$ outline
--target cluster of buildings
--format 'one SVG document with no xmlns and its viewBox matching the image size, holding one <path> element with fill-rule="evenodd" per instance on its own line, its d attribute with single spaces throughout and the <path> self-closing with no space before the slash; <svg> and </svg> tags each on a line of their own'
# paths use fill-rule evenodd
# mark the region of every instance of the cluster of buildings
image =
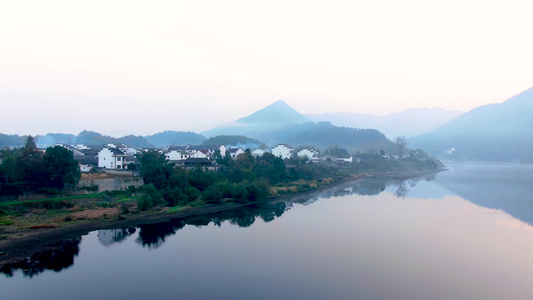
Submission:
<svg viewBox="0 0 533 300">
<path fill-rule="evenodd" d="M 208 167 L 214 165 L 215 157 L 218 154 L 223 157 L 230 156 L 233 160 L 246 151 L 238 147 L 227 147 L 223 145 L 204 146 L 202 145 L 195 146 L 191 145 L 183 146 L 169 146 L 163 149 L 129 148 L 125 145 L 117 145 L 113 144 L 101 145 L 85 145 L 77 144 L 75 145 L 60 145 L 72 151 L 75 159 L 79 162 L 81 171 L 88 172 L 97 167 L 108 170 L 132 170 L 139 163 L 135 155 L 150 150 L 155 150 L 165 155 L 167 160 L 179 166 L 186 167 L 194 167 L 200 165 Z M 326 157 L 319 157 L 319 152 L 311 148 L 301 148 L 297 150 L 285 144 L 279 144 L 270 149 L 257 149 L 250 152 L 254 156 L 260 156 L 267 152 L 283 159 L 288 159 L 294 157 L 307 157 L 308 161 L 315 162 L 321 160 L 325 160 L 349 162 L 354 162 L 352 157 L 343 158 L 324 156 Z"/>
</svg>

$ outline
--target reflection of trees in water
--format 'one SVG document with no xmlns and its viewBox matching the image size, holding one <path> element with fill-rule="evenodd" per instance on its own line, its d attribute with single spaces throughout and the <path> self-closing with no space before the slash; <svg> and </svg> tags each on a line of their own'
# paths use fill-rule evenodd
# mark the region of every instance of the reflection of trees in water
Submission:
<svg viewBox="0 0 533 300">
<path fill-rule="evenodd" d="M 270 202 L 251 205 L 237 209 L 220 212 L 212 214 L 201 215 L 180 219 L 176 219 L 166 223 L 144 225 L 140 226 L 139 236 L 136 241 L 144 247 L 156 248 L 165 242 L 166 237 L 173 235 L 186 225 L 193 225 L 199 227 L 206 226 L 213 222 L 214 225 L 219 226 L 226 221 L 230 224 L 242 227 L 249 227 L 256 221 L 257 217 L 261 218 L 264 222 L 269 222 L 279 217 L 287 210 L 295 204 L 309 205 L 321 199 L 327 199 L 333 197 L 340 197 L 354 194 L 367 196 L 370 195 L 377 195 L 384 191 L 391 181 L 385 178 L 375 178 L 370 179 L 347 182 L 331 188 L 324 189 L 314 193 L 296 195 L 285 201 Z M 393 181 L 393 184 L 398 184 L 399 188 L 396 194 L 399 197 L 406 197 L 408 190 L 405 185 L 415 186 L 419 179 L 411 179 L 407 181 Z"/>
<path fill-rule="evenodd" d="M 407 196 L 408 190 L 407 185 L 414 187 L 422 178 L 411 179 L 402 181 L 376 178 L 343 183 L 334 187 L 325 189 L 312 193 L 294 196 L 289 200 L 256 204 L 232 210 L 180 219 L 174 219 L 168 222 L 156 224 L 148 224 L 139 226 L 139 236 L 135 241 L 145 247 L 156 248 L 163 244 L 168 236 L 174 235 L 177 231 L 188 225 L 193 225 L 199 227 L 206 226 L 213 222 L 213 224 L 220 227 L 222 223 L 226 221 L 230 224 L 242 227 L 250 227 L 259 216 L 264 222 L 270 222 L 282 216 L 285 211 L 291 208 L 294 204 L 309 205 L 321 199 L 335 197 L 340 197 L 354 194 L 366 196 L 379 194 L 385 190 L 387 186 L 399 185 L 395 195 L 402 198 Z M 28 260 L 4 266 L 0 272 L 12 277 L 14 270 L 22 269 L 24 276 L 31 277 L 47 270 L 59 271 L 73 265 L 74 258 L 79 252 L 79 246 L 82 237 L 64 241 L 54 245 L 54 249 L 40 253 Z M 129 236 L 136 232 L 135 228 L 99 231 L 98 238 L 103 245 L 108 245 L 125 240 Z M 424 178 L 427 182 L 435 179 L 434 174 Z"/>
<path fill-rule="evenodd" d="M 157 248 L 165 242 L 165 237 L 173 235 L 177 232 L 176 231 L 182 228 L 186 225 L 181 219 L 174 219 L 169 222 L 160 223 L 156 224 L 150 224 L 142 225 L 138 228 L 140 229 L 138 238 L 137 238 L 136 242 L 140 244 L 144 247 Z"/>
<path fill-rule="evenodd" d="M 15 263 L 4 266 L 0 271 L 2 273 L 9 277 L 13 276 L 13 273 L 18 269 L 20 269 L 25 277 L 32 277 L 41 273 L 47 270 L 51 270 L 58 272 L 73 265 L 74 261 L 74 257 L 78 255 L 79 251 L 79 245 L 81 241 L 81 237 L 73 239 L 66 240 L 50 246 L 54 249 L 44 251 L 35 255 L 28 259 Z"/>
<path fill-rule="evenodd" d="M 397 190 L 395 191 L 394 195 L 399 198 L 404 198 L 408 195 L 407 194 L 409 191 L 406 186 L 406 181 L 402 181 L 398 186 Z"/>
<path fill-rule="evenodd" d="M 358 182 L 357 189 L 354 189 L 354 193 L 359 195 L 368 196 L 378 195 L 382 192 L 385 191 L 386 187 L 387 179 L 383 178 L 377 178 L 379 179 L 374 179 L 366 180 L 362 182 Z"/>
<path fill-rule="evenodd" d="M 421 181 L 423 180 L 429 182 L 435 180 L 435 174 L 431 174 L 424 177 L 417 177 L 404 180 L 390 180 L 387 182 L 387 186 L 397 186 L 397 188 L 395 192 L 394 193 L 395 196 L 399 198 L 406 198 L 410 190 L 409 187 L 413 188 L 414 187 Z"/>
<path fill-rule="evenodd" d="M 144 247 L 157 248 L 165 242 L 166 237 L 173 235 L 186 225 L 191 225 L 199 227 L 206 226 L 213 222 L 215 226 L 220 226 L 224 221 L 228 221 L 229 224 L 236 225 L 240 227 L 249 227 L 254 223 L 257 217 L 261 218 L 265 222 L 269 222 L 282 215 L 285 211 L 287 207 L 287 203 L 282 201 L 276 202 L 262 203 L 244 207 L 237 209 L 211 214 L 193 216 L 181 219 L 174 219 L 169 222 L 154 224 L 149 224 L 140 226 L 139 236 L 136 241 Z"/>
<path fill-rule="evenodd" d="M 135 233 L 137 229 L 133 228 L 125 228 L 123 229 L 116 229 L 102 230 L 98 230 L 98 239 L 102 245 L 107 246 L 109 246 L 114 243 L 119 243 L 123 241 L 129 236 Z"/>
</svg>

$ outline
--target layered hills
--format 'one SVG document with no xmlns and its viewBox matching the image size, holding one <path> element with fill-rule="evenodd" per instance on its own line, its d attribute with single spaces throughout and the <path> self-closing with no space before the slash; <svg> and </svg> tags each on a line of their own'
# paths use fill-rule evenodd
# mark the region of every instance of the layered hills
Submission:
<svg viewBox="0 0 533 300">
<path fill-rule="evenodd" d="M 466 160 L 521 162 L 533 162 L 533 87 L 501 103 L 482 106 L 465 113 L 453 120 L 429 133 L 409 139 L 410 147 L 419 147 L 441 158 Z"/>
</svg>

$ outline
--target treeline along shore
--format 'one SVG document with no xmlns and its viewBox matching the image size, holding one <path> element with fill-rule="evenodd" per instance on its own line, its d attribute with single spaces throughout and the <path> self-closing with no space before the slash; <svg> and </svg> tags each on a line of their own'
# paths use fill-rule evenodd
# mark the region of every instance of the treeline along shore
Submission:
<svg viewBox="0 0 533 300">
<path fill-rule="evenodd" d="M 295 157 L 284 160 L 268 152 L 256 157 L 248 150 L 234 158 L 216 156 L 216 168 L 207 168 L 200 165 L 188 168 L 178 167 L 166 159 L 164 155 L 156 151 L 147 151 L 138 155 L 140 174 L 145 182 L 141 187 L 129 186 L 126 190 L 96 193 L 87 188 L 82 191 L 73 188 L 80 177 L 79 170 L 70 161 L 72 155 L 54 147 L 47 149 L 45 153 L 37 154 L 35 146 L 30 139 L 24 148 L 11 151 L 12 155 L 5 155 L 0 168 L 0 176 L 6 179 L 6 162 L 15 169 L 8 169 L 20 182 L 10 181 L 15 188 L 30 191 L 29 196 L 13 200 L 0 202 L 0 267 L 4 266 L 51 247 L 62 239 L 82 235 L 94 230 L 110 228 L 120 228 L 164 221 L 169 219 L 227 210 L 284 196 L 313 191 L 342 181 L 382 176 L 398 178 L 404 178 L 443 170 L 443 165 L 437 160 L 421 155 L 392 159 L 380 154 L 357 154 L 356 162 L 321 161 L 312 162 L 306 158 Z M 50 162 L 44 163 L 47 153 L 56 159 L 46 158 Z M 339 151 L 337 146 L 328 152 Z M 52 169 L 54 163 L 60 166 Z"/>
</svg>

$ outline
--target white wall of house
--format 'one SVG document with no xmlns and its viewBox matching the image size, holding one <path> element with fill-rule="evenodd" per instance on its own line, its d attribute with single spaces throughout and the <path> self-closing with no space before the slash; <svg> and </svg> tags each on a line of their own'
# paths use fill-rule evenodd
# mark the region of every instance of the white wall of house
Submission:
<svg viewBox="0 0 533 300">
<path fill-rule="evenodd" d="M 342 161 L 352 163 L 353 161 L 353 157 L 349 156 L 351 157 L 345 158 L 337 158 L 334 160 L 338 161 Z"/>
<path fill-rule="evenodd" d="M 303 158 L 303 157 L 307 157 L 309 160 L 318 159 L 318 152 L 314 150 L 310 149 L 301 149 L 297 154 L 297 156 Z"/>
<path fill-rule="evenodd" d="M 287 159 L 291 157 L 292 157 L 293 153 L 293 148 L 292 148 L 287 145 L 283 144 L 279 144 L 273 148 L 272 149 L 272 154 L 283 159 Z"/>
<path fill-rule="evenodd" d="M 244 153 L 245 151 L 243 149 L 239 148 L 235 150 L 234 149 L 230 149 L 233 150 L 228 153 L 230 153 L 230 157 L 234 159 L 239 155 Z"/>
<path fill-rule="evenodd" d="M 226 156 L 226 152 L 228 149 L 223 145 L 221 145 L 219 149 L 221 156 L 221 157 L 225 157 Z"/>
<path fill-rule="evenodd" d="M 119 155 L 115 154 L 113 150 L 109 148 L 103 148 L 98 154 L 98 167 L 109 169 L 124 169 L 123 164 L 124 159 L 124 155 Z M 117 150 L 119 149 L 114 149 Z"/>
<path fill-rule="evenodd" d="M 167 159 L 168 160 L 173 160 L 171 161 L 178 160 L 182 160 L 182 152 L 180 151 L 175 150 L 171 150 L 165 154 L 165 156 Z"/>
<path fill-rule="evenodd" d="M 194 151 L 196 152 L 192 153 L 190 157 L 197 158 L 208 158 L 208 155 L 207 154 L 202 152 L 203 151 Z"/>
<path fill-rule="evenodd" d="M 93 169 L 94 165 L 86 164 L 79 164 L 80 170 L 82 172 L 89 172 Z"/>
<path fill-rule="evenodd" d="M 115 169 L 115 164 L 113 156 L 113 152 L 108 148 L 104 148 L 98 152 L 98 167 L 103 168 L 111 169 Z"/>
</svg>

